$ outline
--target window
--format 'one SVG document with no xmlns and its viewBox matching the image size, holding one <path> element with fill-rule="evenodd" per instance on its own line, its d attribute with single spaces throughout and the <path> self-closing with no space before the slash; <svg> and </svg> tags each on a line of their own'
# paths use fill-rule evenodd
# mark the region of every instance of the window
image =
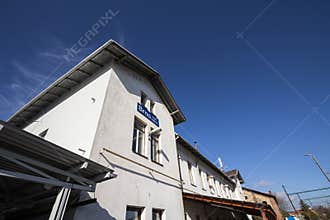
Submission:
<svg viewBox="0 0 330 220">
<path fill-rule="evenodd" d="M 161 162 L 160 158 L 161 152 L 159 144 L 159 135 L 151 135 L 150 143 L 151 145 L 151 160 L 158 163 L 162 163 Z"/>
<path fill-rule="evenodd" d="M 207 174 L 208 184 L 209 182 L 209 184 L 210 191 L 213 195 L 215 191 L 214 186 L 214 181 L 213 176 L 211 176 Z"/>
<path fill-rule="evenodd" d="M 150 113 L 151 111 L 154 115 L 155 113 L 155 102 L 151 100 L 150 101 Z"/>
<path fill-rule="evenodd" d="M 126 211 L 126 220 L 141 220 L 141 216 L 142 214 L 143 208 L 135 207 L 127 206 Z"/>
<path fill-rule="evenodd" d="M 147 100 L 147 95 L 145 93 L 141 92 L 141 102 L 140 100 L 141 105 L 146 106 Z"/>
<path fill-rule="evenodd" d="M 134 124 L 133 139 L 132 148 L 133 152 L 137 153 L 141 155 L 145 155 L 145 124 L 139 120 L 137 119 L 136 118 Z"/>
<path fill-rule="evenodd" d="M 39 137 L 44 138 L 45 138 L 46 134 L 47 136 L 48 130 L 47 128 L 46 130 L 45 130 L 38 135 Z"/>
<path fill-rule="evenodd" d="M 200 169 L 199 170 L 200 176 L 202 185 L 202 189 L 206 190 L 205 174 L 201 169 Z"/>
<path fill-rule="evenodd" d="M 163 210 L 159 209 L 152 209 L 152 220 L 163 220 Z"/>
<path fill-rule="evenodd" d="M 188 171 L 191 185 L 196 185 L 195 182 L 194 174 L 192 169 L 192 165 L 189 161 L 188 164 Z"/>
<path fill-rule="evenodd" d="M 221 192 L 220 185 L 218 180 L 215 181 L 215 182 L 217 194 L 219 196 L 221 196 Z"/>
</svg>

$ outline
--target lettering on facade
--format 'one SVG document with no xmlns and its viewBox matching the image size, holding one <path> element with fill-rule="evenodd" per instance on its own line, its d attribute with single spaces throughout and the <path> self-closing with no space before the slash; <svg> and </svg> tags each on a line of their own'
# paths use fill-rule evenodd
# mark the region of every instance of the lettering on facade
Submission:
<svg viewBox="0 0 330 220">
<path fill-rule="evenodd" d="M 159 126 L 159 120 L 153 113 L 149 112 L 147 108 L 139 103 L 137 105 L 137 110 L 149 120 L 154 123 L 158 128 Z"/>
</svg>

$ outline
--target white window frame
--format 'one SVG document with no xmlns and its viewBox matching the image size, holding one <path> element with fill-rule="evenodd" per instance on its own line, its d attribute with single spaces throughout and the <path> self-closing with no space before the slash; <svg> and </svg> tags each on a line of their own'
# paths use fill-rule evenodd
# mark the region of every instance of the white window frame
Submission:
<svg viewBox="0 0 330 220">
<path fill-rule="evenodd" d="M 152 208 L 152 219 L 153 217 L 154 211 L 159 212 L 161 213 L 160 220 L 164 220 L 165 219 L 164 215 L 165 216 L 164 212 L 165 214 L 165 210 L 163 209 L 156 208 Z"/>
<path fill-rule="evenodd" d="M 214 181 L 214 177 L 210 175 L 207 175 L 208 182 L 211 194 L 214 194 L 215 192 Z"/>
<path fill-rule="evenodd" d="M 202 189 L 205 190 L 206 190 L 206 182 L 205 181 L 206 173 L 200 169 L 199 170 L 200 176 L 202 185 Z"/>
<path fill-rule="evenodd" d="M 140 220 L 144 219 L 144 212 L 145 208 L 143 207 L 129 206 L 129 205 L 126 207 L 125 220 L 127 216 L 127 210 L 130 209 L 138 212 L 138 220 Z"/>
<path fill-rule="evenodd" d="M 150 153 L 152 162 L 159 163 L 157 164 L 162 164 L 161 149 L 161 145 L 160 134 L 151 134 L 150 137 Z M 155 150 L 153 145 L 154 141 L 156 141 L 158 145 L 156 149 L 157 153 L 156 151 L 156 158 L 154 158 L 154 150 Z"/>
<path fill-rule="evenodd" d="M 191 162 L 187 161 L 188 172 L 189 178 L 191 185 L 196 186 L 196 180 L 195 178 L 193 166 Z"/>
<path fill-rule="evenodd" d="M 144 156 L 145 158 L 146 156 L 146 132 L 147 124 L 145 123 L 141 120 L 136 117 L 134 119 L 133 134 L 132 145 L 132 149 L 134 153 Z M 142 143 L 140 147 L 139 145 L 140 141 L 139 140 L 140 134 L 142 137 Z M 134 137 L 135 139 L 135 147 L 134 144 Z M 144 129 L 139 129 L 141 127 Z M 136 133 L 136 138 L 135 136 Z M 136 126 L 137 125 L 139 126 Z"/>
<path fill-rule="evenodd" d="M 146 107 L 147 107 L 148 97 L 146 94 L 147 93 L 145 93 L 142 91 L 141 90 L 140 104 Z"/>
<path fill-rule="evenodd" d="M 220 184 L 218 180 L 215 180 L 215 185 L 217 193 L 218 196 L 221 197 L 221 193 Z"/>
<path fill-rule="evenodd" d="M 154 101 L 150 99 L 150 105 L 149 103 L 150 107 L 150 112 L 154 114 L 155 114 L 155 110 L 156 102 L 154 102 Z"/>
</svg>

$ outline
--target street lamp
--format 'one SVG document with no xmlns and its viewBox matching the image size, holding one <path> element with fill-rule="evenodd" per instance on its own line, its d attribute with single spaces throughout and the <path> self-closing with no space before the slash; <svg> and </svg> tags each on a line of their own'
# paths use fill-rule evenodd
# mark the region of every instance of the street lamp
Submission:
<svg viewBox="0 0 330 220">
<path fill-rule="evenodd" d="M 311 158 L 315 163 L 321 171 L 324 176 L 325 176 L 329 183 L 330 183 L 330 179 L 327 174 L 323 169 L 318 161 L 313 154 L 306 154 L 303 156 L 307 156 Z"/>
</svg>

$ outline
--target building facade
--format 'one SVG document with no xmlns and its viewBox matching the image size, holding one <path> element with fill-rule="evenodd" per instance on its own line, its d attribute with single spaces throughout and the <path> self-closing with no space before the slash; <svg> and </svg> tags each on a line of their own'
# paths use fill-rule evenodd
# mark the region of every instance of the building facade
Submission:
<svg viewBox="0 0 330 220">
<path fill-rule="evenodd" d="M 264 213 L 264 207 L 244 202 L 241 184 L 243 181 L 240 175 L 230 175 L 224 173 L 181 137 L 175 134 L 174 126 L 185 121 L 185 117 L 158 73 L 153 69 L 117 43 L 110 40 L 57 80 L 22 108 L 9 119 L 8 123 L 65 148 L 75 153 L 99 163 L 114 170 L 117 177 L 111 181 L 99 183 L 94 193 L 81 193 L 79 199 L 81 205 L 74 208 L 65 219 L 149 220 L 173 220 L 246 219 L 246 211 Z M 54 157 L 60 155 L 54 149 Z"/>
<path fill-rule="evenodd" d="M 114 41 L 109 41 L 62 77 L 10 118 L 9 122 L 32 133 L 92 160 L 114 169 L 117 176 L 114 181 L 98 184 L 95 194 L 83 195 L 81 199 L 97 198 L 97 203 L 77 208 L 73 219 L 136 219 L 169 219 L 183 219 L 183 205 L 174 129 L 174 125 L 186 120 L 158 73 L 137 58 Z"/>
<path fill-rule="evenodd" d="M 182 187 L 183 193 L 208 197 L 230 200 L 236 200 L 243 201 L 244 197 L 242 193 L 242 188 L 239 180 L 235 177 L 230 178 L 211 162 L 206 158 L 194 147 L 177 134 L 177 141 L 178 157 L 182 182 Z M 184 198 L 185 220 L 199 220 L 203 219 L 207 220 L 215 219 L 213 220 L 222 219 L 247 219 L 246 214 L 239 213 L 228 208 L 213 206 L 209 204 Z"/>
<path fill-rule="evenodd" d="M 276 214 L 277 218 L 277 220 L 283 220 L 283 217 L 278 204 L 276 197 L 270 192 L 271 193 L 266 193 L 244 187 L 243 190 L 245 196 L 245 200 L 248 201 L 256 203 L 262 203 L 270 205 Z"/>
</svg>

